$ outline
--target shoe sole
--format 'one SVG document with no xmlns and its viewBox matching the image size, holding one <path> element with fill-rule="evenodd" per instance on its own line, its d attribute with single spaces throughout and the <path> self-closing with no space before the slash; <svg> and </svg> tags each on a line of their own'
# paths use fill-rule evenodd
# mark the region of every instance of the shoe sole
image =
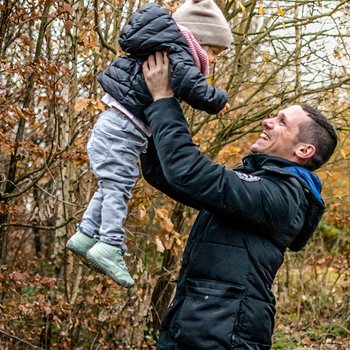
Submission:
<svg viewBox="0 0 350 350">
<path fill-rule="evenodd" d="M 108 276 L 116 283 L 121 286 L 125 288 L 130 288 L 134 286 L 134 284 L 131 284 L 125 281 L 117 279 L 117 277 L 112 273 L 97 262 L 96 261 L 96 260 L 88 256 L 87 255 L 86 261 L 86 265 L 95 271 L 96 271 L 103 274 Z"/>
<path fill-rule="evenodd" d="M 67 242 L 66 247 L 79 258 L 82 263 L 86 266 L 90 268 L 96 272 L 101 272 L 97 270 L 96 270 L 92 267 L 88 265 L 86 257 L 81 251 L 74 246 L 72 242 Z"/>
</svg>

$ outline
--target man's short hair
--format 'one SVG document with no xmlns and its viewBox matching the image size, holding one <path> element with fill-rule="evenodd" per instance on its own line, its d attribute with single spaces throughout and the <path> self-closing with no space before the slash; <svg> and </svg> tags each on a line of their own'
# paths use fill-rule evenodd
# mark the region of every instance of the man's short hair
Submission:
<svg viewBox="0 0 350 350">
<path fill-rule="evenodd" d="M 314 145 L 316 149 L 314 156 L 309 159 L 303 166 L 309 170 L 313 171 L 319 168 L 328 161 L 337 146 L 338 139 L 334 128 L 324 115 L 317 110 L 305 104 L 300 105 L 303 110 L 312 120 L 307 122 L 304 122 L 299 125 L 299 132 L 297 136 L 299 141 Z"/>
</svg>

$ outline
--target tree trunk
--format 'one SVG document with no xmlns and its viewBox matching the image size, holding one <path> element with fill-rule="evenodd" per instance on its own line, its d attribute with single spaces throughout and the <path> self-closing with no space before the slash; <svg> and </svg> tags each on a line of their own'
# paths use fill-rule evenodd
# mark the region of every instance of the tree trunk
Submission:
<svg viewBox="0 0 350 350">
<path fill-rule="evenodd" d="M 17 156 L 20 145 L 23 140 L 24 133 L 25 127 L 25 119 L 21 118 L 19 122 L 15 141 L 16 143 L 14 151 L 11 155 L 5 190 L 5 193 L 11 193 L 15 188 L 14 182 L 15 180 L 17 168 Z M 42 17 L 35 54 L 34 60 L 34 64 L 36 63 L 41 55 L 43 43 L 44 36 L 48 20 L 48 16 L 51 4 L 51 1 L 46 1 L 43 12 Z M 29 82 L 24 95 L 23 108 L 29 108 L 32 99 L 34 88 L 35 78 L 36 74 L 34 71 L 29 78 Z M 5 236 L 7 231 L 6 226 L 0 226 L 0 261 L 4 260 L 3 259 L 3 247 Z M 0 215 L 0 225 L 7 224 L 8 220 L 7 214 L 3 214 L 5 215 Z M 1 26 L 3 26 L 4 16 L 5 11 L 2 15 L 2 19 Z M 4 37 L 1 36 L 1 41 Z M 4 33 L 0 33 L 2 36 Z"/>
<path fill-rule="evenodd" d="M 75 109 L 76 97 L 78 92 L 77 61 L 77 53 L 78 25 L 71 29 L 73 36 L 66 34 L 65 39 L 65 47 L 68 67 L 70 62 L 72 66 L 70 78 L 66 78 L 63 95 L 67 105 L 66 113 L 62 121 L 61 128 L 61 149 L 72 143 L 77 125 L 77 113 Z M 63 277 L 65 285 L 65 292 L 68 303 L 75 292 L 74 288 L 71 288 L 73 275 L 73 255 L 69 253 L 65 248 L 66 241 L 75 232 L 75 225 L 69 224 L 55 231 L 55 256 L 57 257 L 56 266 L 57 272 L 63 273 Z M 59 195 L 58 214 L 58 225 L 64 222 L 74 215 L 75 207 L 73 204 L 76 202 L 75 195 L 75 186 L 77 178 L 76 174 L 77 170 L 75 161 L 62 161 L 61 166 L 61 190 Z M 74 12 L 76 21 L 80 21 L 79 17 L 83 11 L 84 7 L 83 1 L 80 0 Z"/>
</svg>

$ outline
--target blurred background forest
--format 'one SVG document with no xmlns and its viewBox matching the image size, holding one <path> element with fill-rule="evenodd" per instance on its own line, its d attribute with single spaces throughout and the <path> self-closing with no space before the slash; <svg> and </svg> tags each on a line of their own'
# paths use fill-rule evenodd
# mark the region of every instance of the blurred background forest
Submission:
<svg viewBox="0 0 350 350">
<path fill-rule="evenodd" d="M 131 290 L 122 289 L 103 276 L 90 271 L 66 250 L 65 246 L 96 188 L 96 181 L 89 169 L 86 146 L 93 123 L 104 108 L 100 101 L 103 92 L 96 80 L 97 75 L 122 53 L 118 45 L 118 37 L 123 24 L 148 0 L 0 0 L 0 325 L 0 349 L 155 349 L 155 341 L 163 315 L 173 295 L 184 246 L 197 212 L 174 202 L 147 184 L 140 175 L 129 204 L 129 212 L 126 224 L 128 248 L 131 254 L 127 262 L 137 286 Z M 213 85 L 227 89 L 231 108 L 221 119 L 184 107 L 191 132 L 200 149 L 212 159 L 231 168 L 240 163 L 261 130 L 261 120 L 292 104 L 304 102 L 320 109 L 336 126 L 341 143 L 330 163 L 317 172 L 324 184 L 323 195 L 328 209 L 317 231 L 305 249 L 298 253 L 287 252 L 273 288 L 277 299 L 277 313 L 273 349 L 350 349 L 350 301 L 349 296 L 350 234 L 350 99 L 350 0 L 216 0 L 231 25 L 234 41 L 230 49 L 223 53 L 210 78 Z M 178 1 L 160 1 L 172 13 L 180 5 Z"/>
</svg>

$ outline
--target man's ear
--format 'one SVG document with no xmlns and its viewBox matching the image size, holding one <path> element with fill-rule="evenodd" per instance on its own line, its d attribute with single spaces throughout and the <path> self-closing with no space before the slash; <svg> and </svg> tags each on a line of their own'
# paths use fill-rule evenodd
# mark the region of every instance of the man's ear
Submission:
<svg viewBox="0 0 350 350">
<path fill-rule="evenodd" d="M 314 145 L 310 144 L 303 143 L 299 143 L 295 152 L 296 156 L 301 159 L 308 159 L 314 156 L 315 152 L 316 152 L 316 148 Z"/>
</svg>

